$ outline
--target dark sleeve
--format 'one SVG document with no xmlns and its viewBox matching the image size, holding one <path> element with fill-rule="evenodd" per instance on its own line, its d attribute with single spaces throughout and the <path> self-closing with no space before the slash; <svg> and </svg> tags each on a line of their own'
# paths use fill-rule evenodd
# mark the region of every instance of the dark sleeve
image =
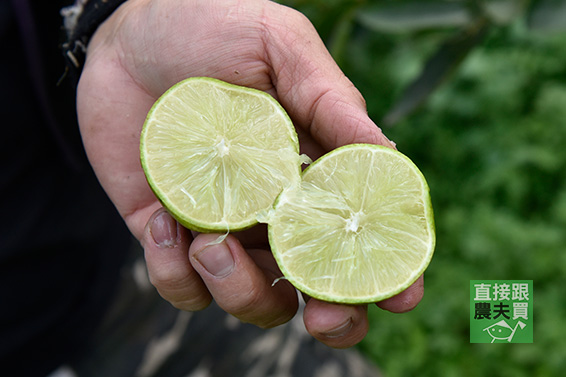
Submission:
<svg viewBox="0 0 566 377">
<path fill-rule="evenodd" d="M 67 74 L 73 81 L 77 82 L 84 64 L 86 55 L 86 48 L 91 37 L 94 33 L 99 25 L 105 21 L 125 0 L 76 0 L 75 4 L 62 9 L 61 13 L 64 18 L 64 26 L 66 33 L 66 40 L 62 46 L 63 52 L 67 65 Z"/>
</svg>

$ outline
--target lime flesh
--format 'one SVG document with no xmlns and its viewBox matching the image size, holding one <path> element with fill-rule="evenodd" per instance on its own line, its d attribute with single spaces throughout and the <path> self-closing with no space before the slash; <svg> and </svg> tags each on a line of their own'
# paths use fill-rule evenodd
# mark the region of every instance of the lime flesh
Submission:
<svg viewBox="0 0 566 377">
<path fill-rule="evenodd" d="M 187 79 L 175 85 L 160 97 L 149 112 L 142 131 L 140 144 L 141 162 L 149 184 L 160 201 L 181 224 L 191 229 L 208 232 L 240 230 L 256 224 L 257 213 L 271 207 L 275 199 L 285 187 L 300 180 L 300 167 L 297 135 L 290 119 L 275 99 L 261 91 L 234 85 L 210 78 L 197 77 Z"/>
<path fill-rule="evenodd" d="M 310 296 L 327 301 L 356 304 L 380 301 L 401 292 L 414 282 L 424 271 L 431 259 L 435 243 L 433 217 L 428 187 L 422 174 L 407 157 L 396 151 L 380 146 L 364 144 L 355 144 L 339 148 L 320 158 L 304 172 L 303 181 L 300 186 L 282 193 L 278 199 L 268 221 L 270 242 L 274 255 L 283 274 L 297 288 Z"/>
</svg>

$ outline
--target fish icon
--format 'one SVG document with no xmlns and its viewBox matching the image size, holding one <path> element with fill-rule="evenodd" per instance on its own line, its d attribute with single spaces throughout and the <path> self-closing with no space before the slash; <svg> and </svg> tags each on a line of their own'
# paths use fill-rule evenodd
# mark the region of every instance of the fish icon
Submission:
<svg viewBox="0 0 566 377">
<path fill-rule="evenodd" d="M 526 327 L 526 324 L 521 321 L 518 321 L 514 328 L 509 325 L 505 320 L 500 320 L 500 321 L 485 328 L 483 331 L 486 331 L 492 338 L 491 344 L 498 340 L 506 340 L 510 343 L 518 327 L 522 330 Z"/>
</svg>

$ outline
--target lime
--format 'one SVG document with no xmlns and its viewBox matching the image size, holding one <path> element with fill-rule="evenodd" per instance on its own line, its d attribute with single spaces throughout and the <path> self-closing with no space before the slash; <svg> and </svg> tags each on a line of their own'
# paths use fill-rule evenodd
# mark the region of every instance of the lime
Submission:
<svg viewBox="0 0 566 377">
<path fill-rule="evenodd" d="M 354 144 L 339 148 L 321 157 L 305 170 L 302 183 L 282 193 L 267 217 L 269 228 L 269 238 L 272 251 L 283 274 L 296 288 L 313 297 L 327 301 L 345 303 L 366 303 L 379 301 L 401 292 L 414 282 L 424 271 L 431 259 L 435 243 L 433 216 L 428 186 L 422 174 L 409 158 L 398 152 L 381 146 L 365 144 Z"/>
<path fill-rule="evenodd" d="M 187 79 L 176 84 L 159 98 L 148 113 L 142 132 L 140 147 L 141 161 L 148 183 L 161 202 L 180 223 L 188 228 L 200 231 L 232 231 L 246 228 L 255 225 L 258 212 L 263 211 L 272 206 L 275 199 L 286 186 L 296 184 L 300 179 L 300 160 L 297 134 L 291 121 L 284 110 L 274 98 L 262 91 L 234 85 L 211 78 L 198 77 Z"/>
</svg>

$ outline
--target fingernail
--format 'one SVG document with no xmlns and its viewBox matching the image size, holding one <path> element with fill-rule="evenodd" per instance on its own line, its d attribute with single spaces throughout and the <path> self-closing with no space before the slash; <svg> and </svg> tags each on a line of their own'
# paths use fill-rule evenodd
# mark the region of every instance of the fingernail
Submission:
<svg viewBox="0 0 566 377">
<path fill-rule="evenodd" d="M 397 150 L 396 143 L 391 140 L 384 135 L 383 136 L 383 145 L 389 147 L 389 148 Z"/>
<path fill-rule="evenodd" d="M 322 335 L 328 338 L 337 338 L 341 337 L 345 335 L 350 331 L 353 326 L 353 322 L 352 318 L 348 318 L 348 320 L 342 324 L 335 328 L 326 332 L 322 333 Z"/>
<path fill-rule="evenodd" d="M 229 275 L 234 270 L 234 260 L 231 252 L 225 242 L 221 242 L 221 243 L 208 246 L 195 254 L 195 258 L 209 273 L 218 278 L 223 278 Z"/>
<path fill-rule="evenodd" d="M 150 226 L 150 232 L 154 241 L 159 247 L 164 248 L 171 248 L 176 246 L 178 240 L 177 223 L 175 219 L 167 212 L 163 211 L 154 218 Z"/>
<path fill-rule="evenodd" d="M 392 149 L 393 149 L 397 150 L 397 146 L 395 142 L 388 139 Z"/>
</svg>

